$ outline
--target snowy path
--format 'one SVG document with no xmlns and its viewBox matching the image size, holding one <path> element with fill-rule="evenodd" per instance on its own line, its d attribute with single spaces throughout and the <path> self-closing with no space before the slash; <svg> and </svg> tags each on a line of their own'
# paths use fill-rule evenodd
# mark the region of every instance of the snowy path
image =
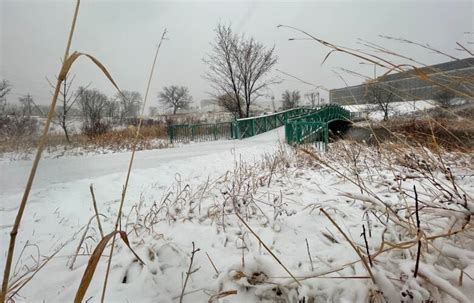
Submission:
<svg viewBox="0 0 474 303">
<path fill-rule="evenodd" d="M 20 247 L 33 236 L 44 244 L 42 253 L 46 254 L 54 244 L 64 241 L 88 221 L 92 213 L 92 206 L 89 185 L 94 184 L 96 197 L 100 208 L 108 214 L 114 213 L 121 194 L 131 153 L 127 152 L 105 155 L 64 157 L 55 159 L 44 159 L 40 163 L 26 209 L 18 238 Z M 136 154 L 128 190 L 125 210 L 139 199 L 142 193 L 153 195 L 166 189 L 179 179 L 188 184 L 200 184 L 206 181 L 208 177 L 213 178 L 221 175 L 233 168 L 234 160 L 240 157 L 247 160 L 259 159 L 265 153 L 270 152 L 278 146 L 278 142 L 284 137 L 284 129 L 280 128 L 249 139 L 195 143 L 175 148 L 141 151 Z M 0 270 L 3 271 L 4 261 L 9 235 L 23 191 L 31 167 L 32 161 L 0 162 Z"/>
<path fill-rule="evenodd" d="M 276 142 L 285 135 L 282 127 L 255 137 L 243 140 L 216 141 L 190 144 L 175 148 L 139 151 L 135 155 L 134 170 L 163 167 L 164 163 L 168 165 L 174 161 L 179 161 L 193 159 L 192 162 L 188 162 L 189 166 L 194 162 L 199 160 L 193 158 L 215 154 L 231 156 L 231 150 L 235 149 L 236 154 L 247 154 L 249 148 L 255 151 L 265 148 L 274 147 Z M 114 173 L 126 173 L 131 154 L 130 152 L 120 153 L 82 157 L 78 156 L 63 157 L 55 159 L 43 159 L 40 164 L 33 188 L 36 189 L 45 187 L 52 184 L 70 182 L 82 179 L 87 179 Z M 2 199 L 7 195 L 18 193 L 23 190 L 33 161 L 14 161 L 0 163 L 0 191 Z"/>
</svg>

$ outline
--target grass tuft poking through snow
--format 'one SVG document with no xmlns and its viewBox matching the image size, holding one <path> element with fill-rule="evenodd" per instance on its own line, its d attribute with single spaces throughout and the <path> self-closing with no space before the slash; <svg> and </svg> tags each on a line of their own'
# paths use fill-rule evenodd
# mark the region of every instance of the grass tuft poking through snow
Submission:
<svg viewBox="0 0 474 303">
<path fill-rule="evenodd" d="M 296 150 L 283 145 L 253 160 L 233 155 L 234 161 L 221 173 L 195 179 L 176 174 L 174 182 L 167 187 L 152 183 L 131 191 L 132 196 L 140 197 L 122 215 L 121 220 L 131 245 L 143 263 L 122 243 L 117 242 L 110 277 L 108 300 L 112 302 L 178 302 L 339 302 L 419 302 L 424 301 L 447 302 L 467 302 L 474 294 L 474 267 L 472 218 L 473 208 L 472 155 L 388 143 L 373 147 L 347 142 L 337 142 L 330 145 L 331 153 L 320 154 L 310 148 Z M 77 255 L 72 270 L 57 255 L 14 297 L 18 301 L 36 296 L 40 293 L 36 283 L 51 273 L 60 274 L 76 288 L 86 264 L 81 254 L 89 254 L 101 239 L 89 192 L 90 220 L 88 235 L 82 241 L 79 234 L 62 252 L 68 250 Z M 106 208 L 100 188 L 96 184 L 95 191 L 103 230 L 111 230 L 116 200 Z M 104 256 L 98 265 L 85 299 L 98 300 L 106 261 Z M 60 291 L 57 297 L 41 295 L 46 299 L 71 300 L 74 291 L 62 288 L 60 281 L 50 282 L 45 289 Z M 202 251 L 194 254 L 193 243 Z M 198 159 L 211 162 L 212 157 Z"/>
</svg>

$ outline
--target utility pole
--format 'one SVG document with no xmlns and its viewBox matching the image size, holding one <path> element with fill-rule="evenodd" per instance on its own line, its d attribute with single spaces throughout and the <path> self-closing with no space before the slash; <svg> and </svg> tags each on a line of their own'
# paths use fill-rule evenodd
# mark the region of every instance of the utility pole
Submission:
<svg viewBox="0 0 474 303">
<path fill-rule="evenodd" d="M 31 117 L 32 113 L 32 105 L 33 101 L 32 97 L 29 93 L 23 97 L 19 98 L 19 100 L 23 107 L 23 112 L 29 117 Z"/>
</svg>

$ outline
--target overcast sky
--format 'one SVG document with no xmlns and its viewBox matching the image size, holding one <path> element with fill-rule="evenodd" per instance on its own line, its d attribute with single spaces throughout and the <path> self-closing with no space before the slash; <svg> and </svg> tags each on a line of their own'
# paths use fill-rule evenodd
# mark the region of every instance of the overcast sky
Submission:
<svg viewBox="0 0 474 303">
<path fill-rule="evenodd" d="M 455 49 L 457 41 L 465 45 L 474 40 L 474 5 L 472 0 L 414 1 L 375 0 L 371 1 L 213 1 L 126 1 L 82 0 L 77 26 L 71 49 L 92 54 L 105 64 L 122 89 L 139 91 L 143 94 L 153 55 L 163 30 L 167 27 L 169 40 L 165 41 L 161 49 L 148 105 L 157 105 L 157 92 L 164 86 L 175 84 L 189 87 L 194 100 L 209 98 L 210 84 L 202 77 L 207 67 L 201 60 L 210 50 L 210 44 L 214 38 L 213 28 L 220 22 L 232 24 L 234 31 L 251 36 L 269 47 L 275 45 L 279 60 L 276 68 L 318 85 L 333 88 L 341 87 L 346 84 L 333 72 L 341 67 L 373 76 L 373 67 L 359 64 L 359 60 L 340 54 L 333 54 L 324 65 L 320 65 L 328 49 L 311 41 L 289 41 L 288 38 L 303 36 L 287 29 L 277 28 L 278 24 L 296 26 L 332 43 L 358 48 L 363 47 L 357 42 L 359 38 L 379 43 L 429 64 L 449 61 L 446 57 L 415 47 L 383 39 L 378 35 L 388 35 L 428 43 L 438 49 L 461 58 L 467 55 Z M 74 0 L 48 1 L 44 0 L 16 1 L 0 0 L 0 78 L 9 80 L 14 87 L 7 101 L 13 102 L 26 93 L 30 93 L 38 104 L 50 103 L 50 89 L 44 77 L 54 78 L 58 71 L 74 8 Z M 92 81 L 92 86 L 112 96 L 115 91 L 94 66 L 85 59 L 81 59 L 72 70 L 77 76 L 75 85 L 83 85 Z M 284 82 L 271 87 L 268 93 L 278 100 L 285 89 L 296 89 L 304 93 L 313 88 L 274 71 Z M 351 85 L 363 81 L 359 78 L 343 75 Z M 471 51 L 474 45 L 469 43 Z"/>
</svg>

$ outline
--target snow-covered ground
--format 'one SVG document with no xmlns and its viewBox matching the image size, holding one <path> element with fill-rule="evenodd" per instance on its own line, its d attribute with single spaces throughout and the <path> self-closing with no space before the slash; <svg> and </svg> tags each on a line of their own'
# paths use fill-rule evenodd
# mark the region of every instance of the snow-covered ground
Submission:
<svg viewBox="0 0 474 303">
<path fill-rule="evenodd" d="M 53 159 L 43 159 L 40 163 L 18 238 L 20 248 L 27 242 L 36 244 L 42 255 L 46 255 L 61 243 L 67 241 L 86 224 L 91 215 L 92 205 L 89 185 L 93 183 L 100 209 L 109 219 L 104 222 L 109 230 L 121 193 L 131 152 L 83 157 L 70 156 Z M 221 141 L 192 144 L 173 149 L 137 151 L 128 191 L 125 212 L 145 194 L 147 195 L 147 204 L 159 199 L 168 188 L 179 179 L 195 187 L 210 178 L 215 178 L 233 167 L 235 158 L 252 161 L 275 149 L 279 140 L 284 136 L 281 128 L 248 140 Z M 8 237 L 31 165 L 31 161 L 0 162 L 0 217 L 1 221 L 0 268 L 3 273 L 4 260 L 8 241 Z M 69 286 L 68 279 L 52 279 L 49 284 L 40 277 L 37 282 L 44 285 L 49 285 L 51 292 L 46 292 L 40 287 L 32 287 L 33 294 L 26 301 L 44 301 L 70 301 L 74 286 L 61 296 L 56 291 L 59 284 L 63 288 Z M 75 239 L 71 244 L 63 249 L 62 253 L 72 254 L 79 239 Z M 83 267 L 72 276 L 80 277 Z M 19 256 L 21 249 L 17 249 L 15 259 Z M 58 262 L 68 261 L 63 256 Z M 80 261 L 82 267 L 84 263 Z"/>
<path fill-rule="evenodd" d="M 191 144 L 172 149 L 137 151 L 125 202 L 122 224 L 133 248 L 146 265 L 141 264 L 120 240 L 114 254 L 106 296 L 106 302 L 178 302 L 189 265 L 193 241 L 200 250 L 196 253 L 183 302 L 365 302 L 383 297 L 390 302 L 418 302 L 429 300 L 437 302 L 467 302 L 474 297 L 474 268 L 473 241 L 468 238 L 459 248 L 455 237 L 438 239 L 422 254 L 418 278 L 413 277 L 416 252 L 416 245 L 382 254 L 375 260 L 370 274 L 344 236 L 319 209 L 324 209 L 354 243 L 364 249 L 361 223 L 366 223 L 369 251 L 374 255 L 383 239 L 386 249 L 395 243 L 416 242 L 413 213 L 412 187 L 417 185 L 421 205 L 431 211 L 422 214 L 422 230 L 427 237 L 459 229 L 466 212 L 454 198 L 445 207 L 442 188 L 452 192 L 464 190 L 466 210 L 473 212 L 474 179 L 469 155 L 448 155 L 444 162 L 456 177 L 454 189 L 449 180 L 430 163 L 420 162 L 415 155 L 398 151 L 390 155 L 355 146 L 340 144 L 333 147 L 334 153 L 310 157 L 298 156 L 282 143 L 285 131 L 281 128 L 245 140 L 221 141 Z M 101 237 L 95 220 L 89 185 L 93 184 L 105 235 L 113 231 L 130 152 L 105 155 L 46 159 L 41 162 L 20 230 L 14 262 L 13 286 L 23 272 L 27 272 L 46 256 L 57 253 L 15 296 L 16 302 L 72 302 L 91 254 Z M 30 166 L 31 161 L 0 162 L 0 257 L 2 272 L 10 231 Z M 84 300 L 99 303 L 107 264 L 108 247 L 104 252 Z M 425 166 L 430 166 L 430 174 L 440 182 L 434 185 L 423 174 Z M 389 162 L 397 157 L 407 166 L 400 167 Z M 436 208 L 445 211 L 447 217 L 437 217 Z M 289 271 L 289 274 L 268 251 L 267 247 Z M 462 268 L 464 277 L 460 286 L 458 268 Z M 395 210 L 386 220 L 383 214 L 388 209 Z M 472 234 L 468 220 L 466 232 Z M 386 227 L 387 222 L 398 222 Z"/>
<path fill-rule="evenodd" d="M 87 157 L 100 155 L 113 154 L 117 153 L 120 154 L 131 151 L 132 143 L 129 139 L 128 142 L 123 142 L 119 145 L 115 142 L 108 145 L 102 146 L 91 144 L 74 144 L 68 145 L 68 144 L 46 147 L 42 154 L 42 159 L 53 159 L 65 157 L 67 158 L 76 157 Z M 35 157 L 37 148 L 25 147 L 20 146 L 17 151 L 0 153 L 0 163 L 16 161 L 31 161 Z M 170 144 L 168 139 L 158 139 L 151 139 L 139 141 L 137 146 L 137 150 L 146 150 L 159 149 L 179 146 L 179 144 Z"/>
<path fill-rule="evenodd" d="M 404 115 L 414 112 L 420 111 L 438 106 L 436 102 L 432 100 L 420 100 L 418 101 L 410 101 L 396 102 L 390 103 L 389 108 L 389 116 Z M 373 120 L 379 121 L 383 119 L 384 112 L 378 109 L 376 104 L 359 104 L 357 105 L 348 105 L 342 106 L 346 109 L 352 112 L 358 112 L 362 113 L 362 116 L 368 115 L 367 117 Z"/>
<path fill-rule="evenodd" d="M 151 170 L 156 169 L 162 173 L 169 168 L 173 171 L 165 181 L 168 183 L 173 180 L 175 174 L 188 174 L 192 172 L 204 175 L 217 170 L 219 173 L 226 170 L 226 166 L 220 166 L 228 163 L 227 168 L 231 167 L 233 157 L 242 157 L 252 159 L 258 159 L 264 152 L 269 152 L 275 148 L 277 142 L 284 137 L 284 130 L 280 128 L 247 140 L 230 140 L 196 143 L 168 149 L 137 151 L 134 166 L 134 173 L 141 175 L 154 174 Z M 124 177 L 130 160 L 131 152 L 121 152 L 110 154 L 93 154 L 78 156 L 68 156 L 43 159 L 40 163 L 34 187 L 38 189 L 58 183 L 74 182 L 85 179 L 91 181 L 96 177 L 117 174 Z M 21 160 L 13 162 L 0 162 L 0 190 L 1 194 L 19 192 L 24 186 L 33 160 Z M 124 178 L 111 186 L 118 186 L 119 192 L 121 187 L 120 182 L 124 182 Z"/>
</svg>

